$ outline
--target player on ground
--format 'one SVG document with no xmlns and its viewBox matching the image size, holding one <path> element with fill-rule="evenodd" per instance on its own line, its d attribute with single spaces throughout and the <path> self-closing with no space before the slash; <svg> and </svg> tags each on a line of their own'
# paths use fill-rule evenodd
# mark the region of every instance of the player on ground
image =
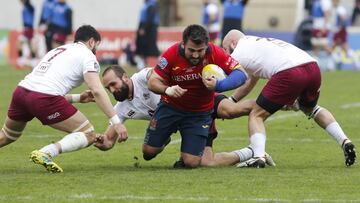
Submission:
<svg viewBox="0 0 360 203">
<path fill-rule="evenodd" d="M 65 45 L 52 50 L 45 55 L 38 65 L 34 67 L 33 71 L 22 80 L 14 91 L 12 99 L 4 125 L 0 132 L 0 148 L 15 141 L 20 137 L 27 123 L 35 117 L 39 119 L 43 124 L 68 133 L 64 138 L 54 144 L 50 144 L 38 150 L 31 152 L 30 158 L 34 163 L 42 165 L 50 172 L 63 172 L 62 168 L 51 159 L 61 153 L 75 151 L 84 148 L 92 144 L 95 138 L 94 128 L 85 116 L 70 103 L 72 102 L 81 101 L 85 102 L 80 95 L 65 95 L 72 89 L 80 85 L 85 81 L 98 106 L 110 120 L 110 122 L 122 141 L 127 139 L 127 133 L 124 127 L 121 123 L 113 108 L 110 100 L 99 78 L 100 67 L 94 54 L 101 40 L 100 34 L 90 25 L 83 25 L 76 31 L 74 43 Z"/>
<path fill-rule="evenodd" d="M 233 96 L 238 101 L 248 94 L 255 85 L 259 78 L 270 79 L 258 97 L 256 103 L 249 116 L 249 125 L 250 145 L 254 151 L 254 157 L 257 157 L 248 166 L 259 167 L 264 167 L 265 144 L 266 138 L 264 122 L 267 118 L 280 109 L 285 105 L 292 105 L 297 98 L 300 108 L 309 118 L 313 118 L 317 124 L 328 132 L 330 136 L 334 138 L 344 151 L 346 165 L 350 166 L 354 163 L 356 158 L 355 147 L 346 135 L 331 113 L 326 109 L 317 105 L 320 92 L 321 78 L 321 74 L 316 60 L 300 49 L 290 44 L 283 41 L 271 38 L 262 38 L 254 36 L 246 36 L 241 32 L 237 30 L 231 30 L 225 37 L 223 44 L 224 49 L 241 64 L 250 76 L 246 84 L 237 89 Z M 214 81 L 210 80 L 205 82 L 208 88 L 213 89 Z"/>
<path fill-rule="evenodd" d="M 115 65 L 107 67 L 103 73 L 103 85 L 113 94 L 114 98 L 118 101 L 114 107 L 122 123 L 123 123 L 128 119 L 135 119 L 150 120 L 160 100 L 160 95 L 153 93 L 148 89 L 147 84 L 149 78 L 152 71 L 152 68 L 146 68 L 129 78 L 124 70 L 120 66 Z M 249 147 L 231 152 L 213 153 L 212 146 L 213 139 L 217 137 L 217 132 L 214 121 L 210 129 L 201 163 L 202 166 L 223 166 L 236 164 L 241 161 L 245 161 L 252 158 L 252 151 Z M 227 118 L 229 119 L 239 117 L 248 114 L 255 103 L 253 100 L 248 100 L 243 102 L 235 103 L 228 99 L 224 96 L 219 94 L 215 98 L 215 102 L 214 113 L 213 117 Z M 109 150 L 115 145 L 118 136 L 110 125 L 105 133 L 102 143 L 97 143 L 94 145 L 103 150 Z M 268 164 L 275 165 L 270 156 L 267 157 Z M 177 166 L 179 166 L 183 163 L 177 162 Z"/>
<path fill-rule="evenodd" d="M 182 138 L 181 145 L 181 156 L 186 167 L 191 168 L 199 167 L 212 119 L 211 116 L 214 104 L 214 91 L 209 91 L 202 82 L 201 73 L 203 67 L 208 64 L 215 64 L 222 68 L 228 75 L 227 78 L 217 83 L 217 90 L 224 91 L 235 88 L 239 86 L 246 81 L 247 77 L 245 73 L 240 69 L 240 65 L 220 48 L 210 43 L 208 33 L 201 25 L 189 25 L 183 32 L 183 41 L 175 44 L 164 52 L 158 64 L 155 68 L 148 82 L 148 86 L 150 90 L 157 94 L 162 94 L 161 99 L 149 124 L 145 137 L 143 148 L 143 158 L 146 160 L 151 160 L 163 150 L 172 133 L 179 130 Z"/>
</svg>

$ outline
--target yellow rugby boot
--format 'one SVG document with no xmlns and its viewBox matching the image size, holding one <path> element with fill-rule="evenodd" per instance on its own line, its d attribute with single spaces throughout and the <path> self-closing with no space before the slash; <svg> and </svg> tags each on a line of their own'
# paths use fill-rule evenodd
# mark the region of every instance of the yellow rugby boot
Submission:
<svg viewBox="0 0 360 203">
<path fill-rule="evenodd" d="M 59 173 L 63 172 L 63 169 L 53 161 L 51 156 L 49 154 L 41 152 L 39 150 L 35 150 L 31 152 L 30 157 L 30 161 L 35 162 L 33 163 L 41 165 L 45 167 L 47 171 L 54 173 Z"/>
</svg>

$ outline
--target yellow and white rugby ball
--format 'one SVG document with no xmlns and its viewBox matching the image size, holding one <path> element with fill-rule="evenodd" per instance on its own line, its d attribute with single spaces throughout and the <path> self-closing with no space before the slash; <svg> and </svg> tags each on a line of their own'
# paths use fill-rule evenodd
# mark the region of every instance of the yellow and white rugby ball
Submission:
<svg viewBox="0 0 360 203">
<path fill-rule="evenodd" d="M 218 66 L 214 64 L 209 64 L 204 67 L 203 66 L 202 73 L 202 77 L 205 78 L 209 78 L 213 77 L 218 80 L 222 80 L 226 78 L 226 75 L 224 71 Z"/>
</svg>

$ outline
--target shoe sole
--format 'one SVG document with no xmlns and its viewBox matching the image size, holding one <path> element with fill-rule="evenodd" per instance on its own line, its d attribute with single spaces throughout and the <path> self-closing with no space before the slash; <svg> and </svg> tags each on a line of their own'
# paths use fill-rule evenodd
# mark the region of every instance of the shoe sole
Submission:
<svg viewBox="0 0 360 203">
<path fill-rule="evenodd" d="M 344 149 L 345 161 L 346 166 L 350 166 L 354 164 L 356 159 L 356 153 L 354 148 L 356 147 L 351 143 L 350 143 L 346 145 L 345 145 Z"/>
<path fill-rule="evenodd" d="M 54 162 L 50 163 L 46 163 L 41 159 L 37 156 L 36 155 L 32 155 L 30 158 L 32 162 L 34 162 L 36 164 L 44 166 L 46 169 L 48 171 L 52 173 L 60 173 L 64 171 L 55 163 Z"/>
</svg>

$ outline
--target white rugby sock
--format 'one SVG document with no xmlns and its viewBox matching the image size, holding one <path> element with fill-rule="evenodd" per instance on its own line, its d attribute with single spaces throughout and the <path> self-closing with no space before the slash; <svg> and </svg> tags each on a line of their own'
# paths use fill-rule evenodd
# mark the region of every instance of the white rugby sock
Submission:
<svg viewBox="0 0 360 203">
<path fill-rule="evenodd" d="M 46 146 L 45 146 L 38 151 L 45 153 L 46 153 L 51 155 L 51 157 L 55 157 L 59 155 L 59 151 L 55 144 L 50 144 Z"/>
<path fill-rule="evenodd" d="M 253 150 L 249 147 L 245 147 L 247 148 L 241 148 L 243 149 L 233 151 L 233 153 L 237 154 L 239 156 L 240 160 L 240 162 L 246 161 L 253 157 Z"/>
<path fill-rule="evenodd" d="M 345 134 L 340 126 L 337 122 L 332 122 L 332 123 L 328 125 L 325 129 L 328 133 L 331 136 L 337 141 L 340 146 L 342 145 L 344 140 L 349 138 L 345 135 Z"/>
<path fill-rule="evenodd" d="M 250 138 L 250 146 L 252 149 L 254 153 L 254 157 L 264 157 L 265 155 L 265 146 L 266 138 L 265 134 L 259 133 L 254 133 Z"/>
<path fill-rule="evenodd" d="M 76 132 L 67 135 L 57 143 L 61 146 L 61 151 L 62 153 L 76 151 L 83 148 L 87 147 L 89 144 L 87 138 L 83 132 Z"/>
</svg>

